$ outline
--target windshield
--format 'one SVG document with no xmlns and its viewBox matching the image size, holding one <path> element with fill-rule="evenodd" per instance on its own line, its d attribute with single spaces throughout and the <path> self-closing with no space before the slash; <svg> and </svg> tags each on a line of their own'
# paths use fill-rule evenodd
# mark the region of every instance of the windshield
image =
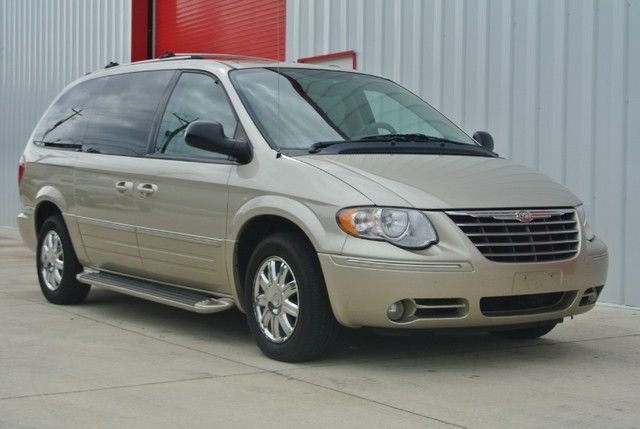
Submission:
<svg viewBox="0 0 640 429">
<path fill-rule="evenodd" d="M 257 68 L 253 69 L 236 70 L 231 73 L 231 80 L 253 119 L 271 145 L 280 149 L 307 149 L 320 142 L 349 142 L 375 139 L 378 135 L 382 139 L 386 135 L 421 135 L 469 145 L 478 146 L 476 142 L 440 113 L 424 101 L 399 85 L 385 79 L 363 74 L 329 70 L 286 68 Z"/>
</svg>

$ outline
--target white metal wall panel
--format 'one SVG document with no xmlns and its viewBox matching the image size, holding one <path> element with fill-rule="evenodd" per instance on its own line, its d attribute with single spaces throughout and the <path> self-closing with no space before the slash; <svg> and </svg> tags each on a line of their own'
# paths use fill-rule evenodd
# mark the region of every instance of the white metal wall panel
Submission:
<svg viewBox="0 0 640 429">
<path fill-rule="evenodd" d="M 17 164 L 27 139 L 36 123 L 46 108 L 62 88 L 72 81 L 88 72 L 101 68 L 110 61 L 128 62 L 130 58 L 131 10 L 130 0 L 0 0 L 0 184 L 0 225 L 15 225 L 15 217 L 19 210 L 17 187 Z"/>
<path fill-rule="evenodd" d="M 640 306 L 640 288 L 634 283 L 640 276 L 640 173 L 640 0 L 549 0 L 543 1 L 488 0 L 287 0 L 287 60 L 350 49 L 356 50 L 359 69 L 386 75 L 420 94 L 471 133 L 480 129 L 490 131 L 494 136 L 498 153 L 520 163 L 533 167 L 565 184 L 590 206 L 597 233 L 608 243 L 611 255 L 609 280 L 603 296 L 603 301 Z"/>
</svg>

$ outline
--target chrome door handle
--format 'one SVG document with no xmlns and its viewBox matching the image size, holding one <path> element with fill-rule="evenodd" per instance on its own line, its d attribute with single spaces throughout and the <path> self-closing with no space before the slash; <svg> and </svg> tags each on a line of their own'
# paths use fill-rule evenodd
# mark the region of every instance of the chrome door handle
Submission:
<svg viewBox="0 0 640 429">
<path fill-rule="evenodd" d="M 117 181 L 115 185 L 116 190 L 120 193 L 123 194 L 132 190 L 133 188 L 133 184 L 132 182 L 122 181 Z"/>
<path fill-rule="evenodd" d="M 145 197 L 150 196 L 156 193 L 158 189 L 158 186 L 154 184 L 146 183 L 142 183 L 137 186 L 137 190 L 140 192 L 141 196 Z"/>
</svg>

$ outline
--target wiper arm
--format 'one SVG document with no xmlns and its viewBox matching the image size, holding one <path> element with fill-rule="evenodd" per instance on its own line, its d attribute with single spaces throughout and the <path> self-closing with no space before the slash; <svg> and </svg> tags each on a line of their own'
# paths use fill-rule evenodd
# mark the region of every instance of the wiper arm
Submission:
<svg viewBox="0 0 640 429">
<path fill-rule="evenodd" d="M 409 133 L 405 134 L 389 134 L 365 136 L 355 141 L 387 141 L 394 142 L 392 141 L 403 142 L 435 142 L 455 144 L 466 145 L 470 145 L 470 144 L 458 141 L 448 139 L 443 137 L 431 136 L 419 133 Z"/>
<path fill-rule="evenodd" d="M 82 109 L 79 109 L 71 108 L 72 113 L 65 118 L 62 119 L 57 121 L 53 126 L 44 133 L 41 139 L 42 140 L 54 130 L 66 122 L 76 117 L 77 116 L 83 116 L 81 112 L 82 112 Z"/>
<path fill-rule="evenodd" d="M 343 141 L 333 141 L 317 142 L 311 145 L 308 150 L 309 153 L 317 153 L 326 148 L 335 144 L 339 144 L 349 142 L 347 141 L 341 140 Z"/>
<path fill-rule="evenodd" d="M 423 142 L 444 143 L 476 147 L 480 146 L 447 139 L 442 137 L 430 136 L 418 133 L 414 133 L 412 134 L 387 134 L 366 136 L 358 139 L 333 141 L 316 142 L 309 147 L 308 152 L 313 154 L 320 152 L 324 149 L 337 144 L 361 143 L 378 142 L 388 142 L 392 143 L 397 142 Z"/>
<path fill-rule="evenodd" d="M 46 147 L 54 147 L 68 149 L 82 150 L 83 149 L 83 145 L 81 144 L 66 140 L 50 141 L 46 141 L 42 140 L 44 141 L 39 141 Z"/>
</svg>

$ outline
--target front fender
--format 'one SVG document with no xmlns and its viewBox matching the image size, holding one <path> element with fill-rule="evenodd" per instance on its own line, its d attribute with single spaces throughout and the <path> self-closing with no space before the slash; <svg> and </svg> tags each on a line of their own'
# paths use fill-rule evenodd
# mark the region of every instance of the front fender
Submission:
<svg viewBox="0 0 640 429">
<path fill-rule="evenodd" d="M 232 283 L 231 290 L 234 295 L 234 299 L 238 308 L 243 309 L 243 304 L 240 299 L 238 285 L 236 281 L 234 258 L 238 238 L 243 228 L 250 220 L 260 216 L 268 215 L 281 217 L 293 223 L 301 229 L 309 239 L 317 252 L 322 253 L 339 253 L 348 237 L 338 227 L 335 221 L 336 206 L 317 204 L 311 208 L 299 201 L 277 195 L 262 195 L 245 202 L 236 212 L 233 218 L 229 219 L 226 250 L 228 277 Z"/>
</svg>

